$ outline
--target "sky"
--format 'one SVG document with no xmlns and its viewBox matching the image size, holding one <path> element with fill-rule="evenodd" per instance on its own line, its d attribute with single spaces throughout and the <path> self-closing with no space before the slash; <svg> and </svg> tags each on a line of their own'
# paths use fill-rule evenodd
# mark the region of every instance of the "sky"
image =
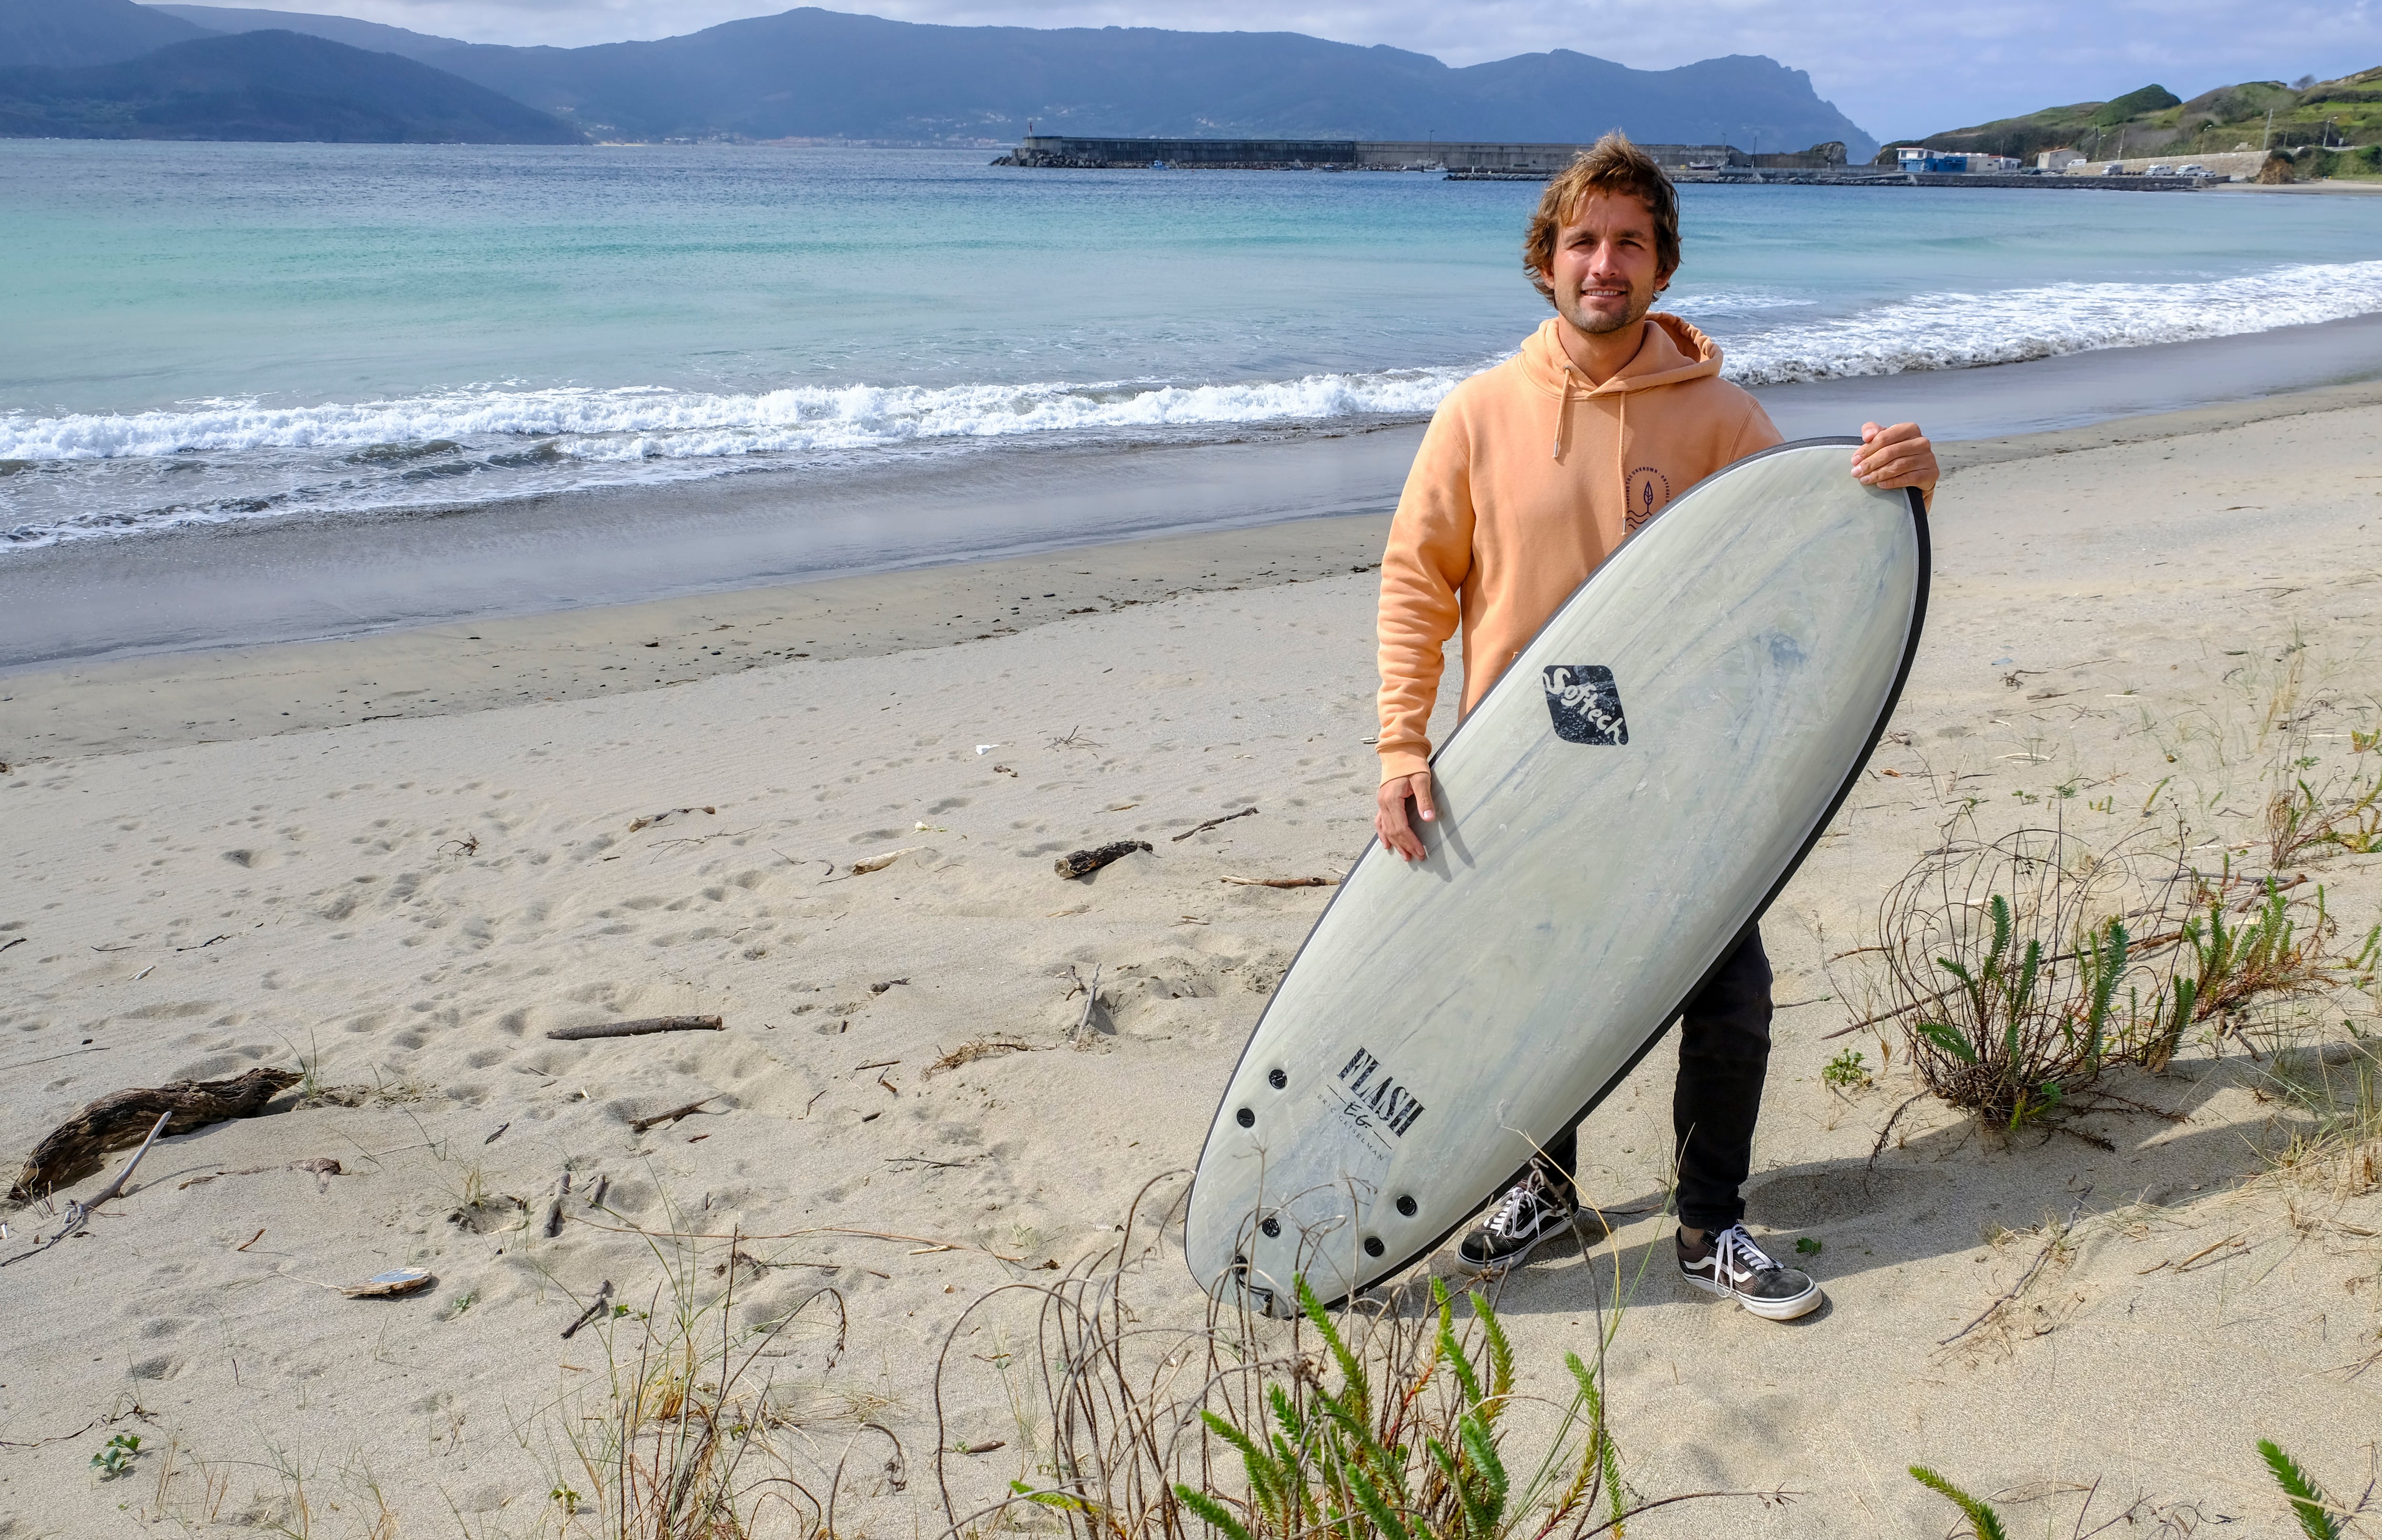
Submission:
<svg viewBox="0 0 2382 1540">
<path fill-rule="evenodd" d="M 1293 31 L 1351 43 L 1397 45 L 1460 65 L 1563 47 L 1641 68 L 1664 68 L 1725 54 L 1762 54 L 1811 74 L 1816 91 L 1878 139 L 1910 137 L 2069 102 L 2105 100 L 2155 80 L 2184 97 L 2242 79 L 2330 78 L 2382 64 L 2382 0 L 1971 0 L 1944 6 L 1884 5 L 1875 0 L 1175 0 L 1162 7 L 1134 0 L 829 0 L 829 7 L 920 22 L 1037 26 L 1159 26 L 1191 31 Z M 794 0 L 266 0 L 274 8 L 334 12 L 477 42 L 568 45 L 675 35 L 730 19 L 784 10 Z"/>
</svg>

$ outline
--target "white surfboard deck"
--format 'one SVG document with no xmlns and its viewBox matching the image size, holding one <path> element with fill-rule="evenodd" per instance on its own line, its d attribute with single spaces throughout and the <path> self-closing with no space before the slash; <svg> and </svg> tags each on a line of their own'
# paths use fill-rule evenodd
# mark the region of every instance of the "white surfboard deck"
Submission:
<svg viewBox="0 0 2382 1540">
<path fill-rule="evenodd" d="M 1204 1289 L 1245 1283 L 1261 1304 L 1287 1313 L 1296 1274 L 1328 1302 L 1391 1276 L 1432 1251 L 1526 1167 L 1533 1152 L 1604 1096 L 1646 1052 L 1789 877 L 1860 772 L 1897 701 L 1923 619 L 1930 561 L 1925 513 L 1916 492 L 1871 490 L 1849 475 L 1851 438 L 1799 441 L 1747 458 L 1695 484 L 1588 577 L 1433 757 L 1439 821 L 1420 826 L 1429 860 L 1413 867 L 1374 843 L 1359 857 L 1268 1004 L 1225 1093 L 1196 1172 L 1185 1237 L 1188 1262 Z"/>
</svg>

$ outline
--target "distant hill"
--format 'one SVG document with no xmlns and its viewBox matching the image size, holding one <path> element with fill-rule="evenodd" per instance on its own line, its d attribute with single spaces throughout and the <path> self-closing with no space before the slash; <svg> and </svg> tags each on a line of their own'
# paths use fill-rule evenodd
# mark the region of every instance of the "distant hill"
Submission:
<svg viewBox="0 0 2382 1540">
<path fill-rule="evenodd" d="M 207 28 L 129 0 L 0 0 L 0 67 L 27 66 L 79 67 L 129 59 L 166 45 L 214 35 Z"/>
<path fill-rule="evenodd" d="M 26 67 L 0 69 L 0 136 L 21 137 L 361 142 L 577 143 L 583 136 L 547 115 L 466 80 L 408 59 L 289 31 L 270 31 L 180 42 L 129 61 L 76 68 Z"/>
<path fill-rule="evenodd" d="M 2047 149 L 2074 148 L 2091 156 L 2213 153 L 2268 143 L 2279 148 L 2331 141 L 2360 144 L 2382 142 L 2382 67 L 2330 81 L 2302 80 L 2297 88 L 2277 81 L 2242 82 L 2205 92 L 2186 102 L 2158 85 L 2148 86 L 2105 103 L 2081 103 L 1887 144 L 1878 153 L 1880 162 L 1891 162 L 1894 149 L 1904 143 L 2030 158 Z"/>
<path fill-rule="evenodd" d="M 169 15 L 219 33 L 238 33 L 265 30 L 281 30 L 325 38 L 355 47 L 430 62 L 433 56 L 465 45 L 461 41 L 345 17 L 264 9 L 193 5 L 167 4 L 142 7 Z"/>
<path fill-rule="evenodd" d="M 1864 160 L 1876 141 L 1814 92 L 1807 75 L 1764 57 L 1735 55 L 1662 71 L 1639 70 L 1564 49 L 1454 69 L 1434 57 L 1384 46 L 1358 47 L 1297 34 L 921 25 L 806 7 L 664 40 L 565 49 L 473 45 L 432 56 L 437 66 L 556 114 L 600 137 L 641 140 L 716 137 L 986 143 L 1013 141 L 1032 119 L 1040 132 L 1197 136 L 1283 135 L 1374 139 L 1587 140 L 1615 125 L 1648 141 L 1728 141 L 1776 150 L 1839 139 Z"/>
</svg>

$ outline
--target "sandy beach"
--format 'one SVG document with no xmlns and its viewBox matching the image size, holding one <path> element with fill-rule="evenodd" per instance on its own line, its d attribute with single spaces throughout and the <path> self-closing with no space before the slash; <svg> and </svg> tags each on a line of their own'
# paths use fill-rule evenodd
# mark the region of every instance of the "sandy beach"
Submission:
<svg viewBox="0 0 2382 1540">
<path fill-rule="evenodd" d="M 1387 519 L 1368 513 L 330 641 L 79 664 L 0 677 L 2 1155 L 12 1164 L 84 1104 L 116 1090 L 284 1067 L 306 1077 L 257 1115 L 160 1141 L 84 1236 L 21 1255 L 129 1152 L 34 1204 L 3 1205 L 0 1534 L 599 1534 L 575 1448 L 674 1298 L 717 1299 L 743 1325 L 796 1315 L 764 1366 L 817 1472 L 838 1468 L 846 1536 L 943 1534 L 936 1449 L 964 1514 L 1048 1464 L 1012 1365 L 1033 1326 L 971 1316 L 939 1397 L 933 1367 L 964 1307 L 1002 1284 L 1045 1280 L 1116 1243 L 1145 1187 L 1193 1160 L 1236 1051 L 1329 893 L 1226 881 L 1340 875 L 1370 837 L 1373 576 Z M 1519 1269 L 1498 1293 L 1526 1391 L 1552 1396 L 1620 1292 L 1608 1364 L 1615 1436 L 1636 1492 L 1785 1492 L 1654 1509 L 1632 1534 L 1941 1534 L 1954 1510 L 1903 1473 L 1929 1464 L 2044 1534 L 2134 1514 L 2116 1534 L 2283 1535 L 2293 1524 L 2252 1446 L 2273 1437 L 2338 1494 L 2366 1485 L 2382 1421 L 2382 1193 L 2368 1165 L 2281 1161 L 2300 1115 L 2273 1090 L 2278 1062 L 2382 1031 L 2370 990 L 2264 1004 L 2229 1037 L 2196 1030 L 2169 1069 L 2113 1082 L 2144 1107 L 2007 1139 L 1923 1098 L 1879 1134 L 1912 1091 L 1898 1033 L 1852 1032 L 1880 897 L 1963 811 L 1986 836 L 2052 818 L 2096 846 L 2159 827 L 2247 849 L 2277 761 L 2319 788 L 2375 773 L 2352 736 L 2382 725 L 2382 388 L 2360 385 L 1951 447 L 1936 509 L 1934 604 L 1919 663 L 1869 774 L 1764 923 L 1780 1007 L 1749 1223 L 1827 1288 L 1828 1309 L 1782 1327 L 1684 1289 L 1665 1260 L 1670 1049 L 1661 1046 L 1583 1131 L 1584 1184 L 1615 1224 L 1608 1240 Z M 2382 916 L 2382 856 L 2305 854 L 2345 955 Z M 1160 1238 L 1132 1297 L 1145 1320 L 1199 1318 L 1177 1242 Z M 553 1029 L 698 1013 L 725 1030 L 557 1042 Z M 1078 882 L 1053 875 L 1055 856 L 1123 838 L 1152 846 Z M 407 1265 L 436 1277 L 402 1299 L 349 1299 L 340 1288 Z M 1823 1065 L 1861 1048 L 1871 1084 L 1823 1084 Z M 117 1434 L 142 1440 L 119 1478 L 92 1465 Z"/>
</svg>

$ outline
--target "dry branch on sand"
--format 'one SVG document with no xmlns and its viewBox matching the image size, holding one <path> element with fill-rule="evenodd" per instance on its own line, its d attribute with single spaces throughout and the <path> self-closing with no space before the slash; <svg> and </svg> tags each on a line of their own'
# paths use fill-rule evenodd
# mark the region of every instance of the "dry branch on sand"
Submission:
<svg viewBox="0 0 2382 1540">
<path fill-rule="evenodd" d="M 635 832 L 659 824 L 675 816 L 681 816 L 698 813 L 716 816 L 716 806 L 704 805 L 667 809 L 653 814 L 635 818 L 629 826 L 629 832 Z"/>
<path fill-rule="evenodd" d="M 921 1079 L 930 1079 L 942 1072 L 957 1069 L 984 1058 L 1011 1053 L 1038 1051 L 1029 1043 L 1013 1037 L 994 1036 L 972 1041 L 944 1054 L 927 1067 Z"/>
<path fill-rule="evenodd" d="M 70 1202 L 65 1220 L 56 1233 L 30 1251 L 0 1262 L 1 1267 L 38 1253 L 82 1231 L 99 1208 L 120 1194 L 133 1171 L 166 1128 L 169 1114 L 161 1114 L 131 1158 L 111 1181 L 88 1202 Z"/>
<path fill-rule="evenodd" d="M 568 1041 L 622 1037 L 690 1031 L 724 1031 L 724 1019 L 718 1015 L 691 1015 L 644 1019 L 552 1030 L 545 1035 L 550 1040 Z"/>
<path fill-rule="evenodd" d="M 1252 804 L 1234 813 L 1209 820 L 1190 829 L 1171 837 L 1171 842 L 1180 842 L 1187 839 L 1197 834 L 1242 817 L 1253 815 L 1259 813 L 1259 808 Z"/>
<path fill-rule="evenodd" d="M 299 1072 L 260 1067 L 236 1078 L 206 1082 L 176 1082 L 163 1087 L 126 1089 L 94 1100 L 44 1138 L 34 1149 L 10 1190 L 10 1197 L 30 1201 L 97 1168 L 105 1152 L 135 1143 L 162 1117 L 167 1134 L 187 1133 L 222 1120 L 257 1115 L 275 1095 L 300 1082 Z"/>
<path fill-rule="evenodd" d="M 1129 854 L 1152 852 L 1152 846 L 1147 841 L 1121 840 L 1098 848 L 1072 852 L 1054 862 L 1055 874 L 1063 879 L 1081 878 Z"/>
<path fill-rule="evenodd" d="M 677 1121 L 696 1112 L 715 1097 L 707 1096 L 660 1113 L 632 1119 L 630 1125 L 633 1132 L 642 1133 L 656 1126 Z"/>
</svg>

